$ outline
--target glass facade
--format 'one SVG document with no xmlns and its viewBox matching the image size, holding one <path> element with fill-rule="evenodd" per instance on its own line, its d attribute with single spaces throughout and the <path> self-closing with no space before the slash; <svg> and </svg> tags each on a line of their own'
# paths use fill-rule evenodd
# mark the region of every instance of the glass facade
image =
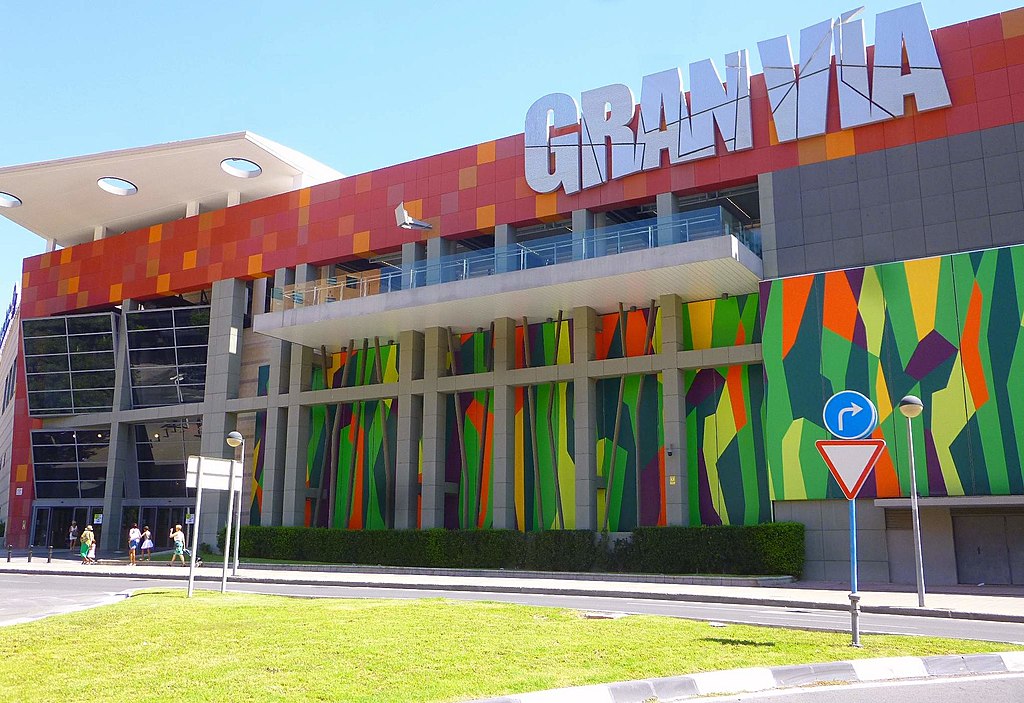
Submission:
<svg viewBox="0 0 1024 703">
<path fill-rule="evenodd" d="M 69 430 L 39 430 L 31 432 L 31 437 L 36 497 L 40 499 L 52 498 L 75 499 L 85 498 L 102 500 L 104 496 L 110 436 L 108 427 L 86 427 Z"/>
<path fill-rule="evenodd" d="M 194 491 L 185 487 L 186 460 L 189 455 L 199 455 L 202 429 L 201 419 L 193 417 L 158 421 L 135 425 L 135 441 L 139 483 L 139 494 L 141 498 L 178 498 L 193 497 Z"/>
<path fill-rule="evenodd" d="M 115 370 L 114 353 L 114 317 L 112 313 L 23 320 L 22 324 L 29 410 L 32 415 L 60 415 L 110 411 L 113 404 Z"/>
<path fill-rule="evenodd" d="M 140 408 L 200 402 L 204 399 L 210 310 L 208 306 L 147 310 L 129 312 L 126 316 L 133 407 Z"/>
</svg>

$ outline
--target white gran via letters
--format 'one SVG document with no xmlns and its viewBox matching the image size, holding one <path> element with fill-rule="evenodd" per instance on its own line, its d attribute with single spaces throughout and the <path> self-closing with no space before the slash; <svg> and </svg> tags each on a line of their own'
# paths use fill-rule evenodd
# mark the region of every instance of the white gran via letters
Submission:
<svg viewBox="0 0 1024 703">
<path fill-rule="evenodd" d="M 636 130 L 631 126 L 637 109 L 631 90 L 620 83 L 582 93 L 582 121 L 574 100 L 566 94 L 551 94 L 540 99 L 528 110 L 525 128 L 525 169 L 527 182 L 535 191 L 545 193 L 561 187 L 569 194 L 644 170 L 659 168 L 665 151 L 670 165 L 715 156 L 716 131 L 729 152 L 753 147 L 747 51 L 738 51 L 725 56 L 725 81 L 710 59 L 689 65 L 690 96 L 688 105 L 680 69 L 671 69 L 643 77 Z M 795 67 L 787 35 L 758 43 L 776 135 L 783 142 L 825 134 L 833 48 L 835 52 L 840 124 L 845 129 L 903 116 L 905 96 L 913 96 L 920 111 L 951 106 L 950 98 L 922 5 L 917 3 L 877 15 L 874 66 L 868 67 L 861 8 L 803 29 L 800 35 L 800 63 Z M 579 129 L 552 136 L 552 130 L 565 130 L 579 124 Z M 902 59 L 904 49 L 909 60 L 905 73 Z"/>
</svg>

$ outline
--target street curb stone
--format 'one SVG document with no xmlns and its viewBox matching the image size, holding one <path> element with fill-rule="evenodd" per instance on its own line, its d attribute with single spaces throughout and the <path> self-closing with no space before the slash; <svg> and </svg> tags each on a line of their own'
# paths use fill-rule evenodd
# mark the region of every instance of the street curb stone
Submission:
<svg viewBox="0 0 1024 703">
<path fill-rule="evenodd" d="M 960 655 L 866 659 L 818 664 L 743 669 L 700 673 L 688 675 L 558 689 L 470 701 L 466 703 L 571 703 L 577 701 L 608 701 L 612 703 L 669 703 L 712 695 L 744 693 L 829 683 L 851 683 L 933 678 L 966 675 L 1010 673 L 1024 671 L 1024 651 L 994 654 Z"/>
</svg>

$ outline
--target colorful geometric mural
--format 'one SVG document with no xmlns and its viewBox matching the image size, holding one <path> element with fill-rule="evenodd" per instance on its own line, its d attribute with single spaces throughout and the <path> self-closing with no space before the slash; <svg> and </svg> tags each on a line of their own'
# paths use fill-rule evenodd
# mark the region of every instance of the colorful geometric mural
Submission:
<svg viewBox="0 0 1024 703">
<path fill-rule="evenodd" d="M 754 524 L 772 520 L 763 436 L 765 383 L 762 365 L 757 364 L 703 369 L 685 372 L 689 487 L 689 512 L 691 525 Z"/>
<path fill-rule="evenodd" d="M 261 525 L 262 512 L 267 426 L 267 410 L 260 410 L 255 413 L 255 433 L 253 455 L 253 466 L 252 497 L 249 514 L 249 525 Z M 268 392 L 270 373 L 270 365 L 262 365 L 258 367 L 257 382 L 257 396 L 266 396 Z"/>
<path fill-rule="evenodd" d="M 392 398 L 312 407 L 307 462 L 307 486 L 317 489 L 321 500 L 309 500 L 306 524 L 356 529 L 382 529 L 389 526 L 393 518 L 394 471 L 397 431 L 396 401 Z M 389 383 L 398 380 L 398 345 L 380 345 L 379 361 L 376 347 L 366 342 L 362 348 L 333 354 L 327 373 L 331 388 L 362 386 L 380 382 Z M 322 370 L 314 367 L 312 385 L 313 390 L 326 388 Z"/>
<path fill-rule="evenodd" d="M 682 326 L 683 348 L 687 350 L 699 350 L 732 346 L 742 344 L 753 344 L 761 342 L 760 313 L 757 294 L 748 294 L 682 304 Z"/>
<path fill-rule="evenodd" d="M 906 420 L 893 408 L 906 393 L 920 396 L 926 410 L 913 424 L 918 489 L 924 496 L 1024 494 L 1024 479 L 1019 458 L 1024 447 L 1024 401 L 1010 392 L 1024 382 L 1024 247 L 1011 247 L 779 280 L 761 284 L 764 307 L 764 362 L 769 386 L 765 443 L 774 499 L 813 499 L 842 497 L 815 449 L 814 440 L 826 437 L 821 417 L 823 402 L 835 391 L 846 388 L 863 391 L 878 407 L 880 424 L 874 435 L 885 439 L 889 447 L 862 491 L 863 496 L 893 497 L 910 494 Z"/>
<path fill-rule="evenodd" d="M 662 376 L 654 373 L 629 375 L 619 378 L 601 379 L 596 384 L 597 406 L 597 471 L 600 478 L 597 503 L 598 526 L 613 532 L 630 530 L 639 525 L 665 525 L 667 520 L 664 491 L 664 435 L 662 421 Z M 652 320 L 649 307 L 617 313 L 601 315 L 596 338 L 595 357 L 600 360 L 640 356 L 653 353 L 661 346 L 661 311 L 658 307 Z"/>
<path fill-rule="evenodd" d="M 457 485 L 457 493 L 450 493 L 445 496 L 444 526 L 455 529 L 489 528 L 493 524 L 492 501 L 492 441 L 494 425 L 492 390 L 469 391 L 447 396 L 445 482 Z M 456 375 L 478 373 L 490 370 L 492 363 L 492 331 L 454 335 L 454 350 L 448 357 L 448 370 Z"/>
</svg>

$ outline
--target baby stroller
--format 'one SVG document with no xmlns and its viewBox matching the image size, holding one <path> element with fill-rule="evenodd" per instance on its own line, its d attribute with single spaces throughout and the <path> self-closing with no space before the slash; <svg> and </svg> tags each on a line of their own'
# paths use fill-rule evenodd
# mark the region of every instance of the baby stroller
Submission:
<svg viewBox="0 0 1024 703">
<path fill-rule="evenodd" d="M 184 547 L 183 552 L 187 565 L 191 563 L 192 553 L 190 549 Z M 198 553 L 195 560 L 195 565 L 200 568 L 203 564 L 203 559 Z"/>
</svg>

